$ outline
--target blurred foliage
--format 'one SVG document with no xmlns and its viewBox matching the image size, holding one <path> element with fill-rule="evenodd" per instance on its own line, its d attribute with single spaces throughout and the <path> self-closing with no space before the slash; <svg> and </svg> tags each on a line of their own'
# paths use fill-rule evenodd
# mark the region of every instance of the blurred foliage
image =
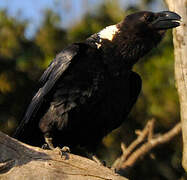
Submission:
<svg viewBox="0 0 187 180">
<path fill-rule="evenodd" d="M 7 17 L 7 15 L 6 10 L 4 10 L 0 12 L 0 35 L 1 33 L 0 40 L 1 44 L 0 45 L 0 56 L 2 56 L 8 58 L 12 58 L 16 55 L 17 55 L 21 48 L 21 43 L 19 42 L 23 41 L 24 37 L 24 32 L 26 25 L 27 24 L 23 22 L 23 23 L 18 22 L 16 19 Z"/>
<path fill-rule="evenodd" d="M 88 13 L 84 16 L 82 20 L 68 30 L 68 40 L 71 42 L 80 41 L 85 39 L 96 32 L 100 31 L 100 30 L 109 25 L 114 24 L 120 21 L 121 21 L 124 16 L 124 10 L 123 12 L 119 5 L 119 4 L 114 1 L 110 1 L 107 1 L 107 3 L 103 4 L 99 7 L 96 8 L 98 9 L 93 10 L 93 13 Z M 113 10 L 116 9 L 115 11 Z"/>
<path fill-rule="evenodd" d="M 36 34 L 35 38 L 35 42 L 42 52 L 42 53 L 45 57 L 45 61 L 42 61 L 40 65 L 46 67 L 54 56 L 67 44 L 67 40 L 66 31 L 61 28 L 60 27 L 60 21 L 61 21 L 60 17 L 56 14 L 52 12 L 54 11 L 47 9 L 44 14 L 45 18 L 42 25 Z"/>
<path fill-rule="evenodd" d="M 109 0 L 97 7 L 91 12 L 87 13 L 81 20 L 67 29 L 60 28 L 61 17 L 50 9 L 47 9 L 44 14 L 44 19 L 35 35 L 32 39 L 26 39 L 25 33 L 28 23 L 12 17 L 8 16 L 6 10 L 0 11 L 0 103 L 0 130 L 10 134 L 14 131 L 35 89 L 37 81 L 46 67 L 59 51 L 70 43 L 78 41 L 82 41 L 93 33 L 97 32 L 108 25 L 114 24 L 120 21 L 126 15 L 138 9 L 138 6 L 131 7 L 125 12 L 120 6 L 118 1 Z M 130 116 L 123 125 L 104 138 L 103 142 L 98 148 L 97 155 L 104 160 L 110 165 L 121 152 L 120 145 L 122 141 L 127 145 L 135 139 L 134 131 L 137 129 L 142 129 L 148 119 L 155 117 L 157 121 L 156 132 L 163 132 L 170 129 L 179 119 L 179 104 L 177 94 L 175 87 L 174 74 L 174 60 L 172 38 L 172 34 L 170 30 L 166 35 L 161 44 L 139 62 L 134 69 L 141 75 L 143 82 L 143 87 L 141 95 Z M 133 168 L 131 179 L 138 180 L 141 176 L 144 179 L 173 179 L 179 179 L 182 175 L 182 169 L 180 165 L 181 161 L 181 139 L 177 138 L 169 144 L 152 151 L 153 156 L 148 156 Z M 145 0 L 143 3 L 145 4 L 154 2 Z"/>
</svg>

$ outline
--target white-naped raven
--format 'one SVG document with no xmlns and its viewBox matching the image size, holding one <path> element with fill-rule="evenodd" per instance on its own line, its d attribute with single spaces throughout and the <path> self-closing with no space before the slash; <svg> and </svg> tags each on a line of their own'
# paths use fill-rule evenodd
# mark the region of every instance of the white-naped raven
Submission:
<svg viewBox="0 0 187 180">
<path fill-rule="evenodd" d="M 18 128 L 15 133 L 14 137 L 26 143 L 36 146 L 40 146 L 46 142 L 52 150 L 56 146 L 67 146 L 71 148 L 78 146 L 82 146 L 88 149 L 88 151 L 93 151 L 98 143 L 106 135 L 119 126 L 124 122 L 136 101 L 141 90 L 141 79 L 139 75 L 132 71 L 132 67 L 139 59 L 145 55 L 161 41 L 167 29 L 173 28 L 179 26 L 181 17 L 174 12 L 166 11 L 155 13 L 147 11 L 141 11 L 126 16 L 124 20 L 117 24 L 109 26 L 80 43 L 75 43 L 62 50 L 51 63 L 40 78 L 38 91 L 32 99 Z"/>
</svg>

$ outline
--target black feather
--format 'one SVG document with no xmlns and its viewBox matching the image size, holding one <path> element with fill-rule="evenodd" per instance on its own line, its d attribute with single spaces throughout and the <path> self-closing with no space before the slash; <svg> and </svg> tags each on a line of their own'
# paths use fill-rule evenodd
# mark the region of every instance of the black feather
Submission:
<svg viewBox="0 0 187 180">
<path fill-rule="evenodd" d="M 176 26 L 168 16 L 164 19 L 165 15 L 169 15 L 176 19 L 180 17 L 174 13 L 168 12 L 155 13 L 143 11 L 128 16 L 121 22 L 112 28 L 116 34 L 110 34 L 110 38 L 107 38 L 107 33 L 115 33 L 109 30 L 108 32 L 103 31 L 93 35 L 84 42 L 72 44 L 61 52 L 52 62 L 43 74 L 39 81 L 39 88 L 27 109 L 25 115 L 15 133 L 15 137 L 22 141 L 32 145 L 41 146 L 44 142 L 43 136 L 52 137 L 54 145 L 62 146 L 66 145 L 73 148 L 79 145 L 86 147 L 90 150 L 94 150 L 99 141 L 106 135 L 114 129 L 120 126 L 122 122 L 126 119 L 136 101 L 141 90 L 141 79 L 139 75 L 132 71 L 132 67 L 140 58 L 146 54 L 161 41 L 166 28 Z M 159 23 L 159 17 L 161 17 L 162 23 Z M 164 25 L 164 20 L 168 21 Z"/>
</svg>

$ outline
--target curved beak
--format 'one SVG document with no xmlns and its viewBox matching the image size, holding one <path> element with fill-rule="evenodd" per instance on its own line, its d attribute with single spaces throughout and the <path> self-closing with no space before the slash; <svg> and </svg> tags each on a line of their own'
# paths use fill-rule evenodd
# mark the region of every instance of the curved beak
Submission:
<svg viewBox="0 0 187 180">
<path fill-rule="evenodd" d="M 152 23 L 153 28 L 157 29 L 158 30 L 166 30 L 172 28 L 174 28 L 180 26 L 180 22 L 181 18 L 177 13 L 169 11 L 161 11 L 163 12 L 156 13 L 156 17 L 157 17 Z"/>
</svg>

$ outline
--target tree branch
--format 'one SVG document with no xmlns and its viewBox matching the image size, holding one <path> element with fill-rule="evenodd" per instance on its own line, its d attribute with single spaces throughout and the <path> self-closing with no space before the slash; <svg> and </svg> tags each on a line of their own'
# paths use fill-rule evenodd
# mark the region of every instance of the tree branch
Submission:
<svg viewBox="0 0 187 180">
<path fill-rule="evenodd" d="M 114 162 L 113 167 L 114 168 L 119 172 L 124 171 L 124 172 L 128 169 L 133 167 L 138 160 L 147 154 L 154 148 L 160 145 L 168 142 L 177 135 L 181 132 L 181 124 L 179 123 L 175 125 L 176 126 L 166 133 L 162 135 L 159 135 L 155 136 L 154 133 L 154 120 L 151 120 L 150 122 L 149 120 L 142 132 L 138 131 L 138 135 L 139 135 L 135 141 L 131 143 L 131 144 L 125 151 L 125 153 L 123 149 L 123 154 Z"/>
<path fill-rule="evenodd" d="M 62 157 L 60 156 L 58 151 L 44 150 L 40 148 L 30 146 L 20 142 L 0 132 L 0 180 L 20 180 L 31 179 L 38 180 L 42 179 L 49 180 L 53 179 L 58 180 L 62 179 L 65 180 L 89 180 L 124 180 L 127 178 L 122 177 L 115 173 L 110 169 L 106 167 L 100 165 L 93 161 L 89 159 L 68 153 L 67 153 Z"/>
<path fill-rule="evenodd" d="M 20 142 L 0 132 L 0 179 L 5 180 L 11 180 L 13 176 L 15 180 L 20 179 L 18 180 L 27 179 L 40 179 L 42 178 L 47 180 L 50 179 L 62 179 L 66 180 L 71 179 L 71 180 L 75 179 L 83 180 L 87 179 L 94 180 L 119 180 L 126 179 L 116 174 L 110 169 L 106 167 L 100 165 L 89 159 L 68 153 L 62 157 L 59 155 L 58 151 L 44 150 L 37 147 L 33 147 Z M 133 167 L 136 163 L 141 158 L 150 152 L 154 148 L 169 141 L 181 132 L 181 124 L 179 123 L 172 129 L 166 133 L 162 135 L 154 136 L 154 120 L 150 120 L 142 131 L 135 131 L 138 135 L 137 139 L 127 148 L 125 148 L 124 144 L 121 145 L 123 153 L 121 157 L 117 159 L 113 166 L 117 171 L 119 173 L 124 172 L 128 169 Z"/>
</svg>

